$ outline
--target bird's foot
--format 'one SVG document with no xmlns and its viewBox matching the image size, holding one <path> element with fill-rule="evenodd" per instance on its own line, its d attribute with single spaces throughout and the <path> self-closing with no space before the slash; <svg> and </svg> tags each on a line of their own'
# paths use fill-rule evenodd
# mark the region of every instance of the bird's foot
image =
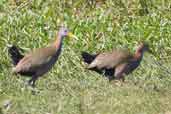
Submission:
<svg viewBox="0 0 171 114">
<path fill-rule="evenodd" d="M 35 85 L 34 87 L 30 81 L 25 81 L 24 83 L 26 87 L 33 88 L 35 88 Z"/>
<path fill-rule="evenodd" d="M 35 95 L 41 92 L 39 89 L 31 87 L 30 89 L 32 94 Z"/>
<path fill-rule="evenodd" d="M 31 91 L 32 94 L 34 95 L 41 92 L 40 91 L 40 90 L 35 87 L 35 85 L 34 85 L 28 81 L 26 83 L 25 81 L 26 88 Z"/>
<path fill-rule="evenodd" d="M 32 87 L 31 83 L 29 82 L 31 81 L 26 81 L 24 82 L 25 86 L 29 86 Z"/>
<path fill-rule="evenodd" d="M 111 80 L 110 83 L 120 87 L 123 85 L 123 82 L 119 80 Z"/>
</svg>

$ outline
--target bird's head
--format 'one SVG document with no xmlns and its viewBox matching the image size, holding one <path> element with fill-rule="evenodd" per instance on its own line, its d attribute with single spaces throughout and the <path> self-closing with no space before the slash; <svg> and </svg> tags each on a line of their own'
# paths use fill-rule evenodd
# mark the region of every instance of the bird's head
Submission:
<svg viewBox="0 0 171 114">
<path fill-rule="evenodd" d="M 61 27 L 59 30 L 58 35 L 63 38 L 65 37 L 74 38 L 78 38 L 70 32 L 68 28 L 65 27 Z"/>
</svg>

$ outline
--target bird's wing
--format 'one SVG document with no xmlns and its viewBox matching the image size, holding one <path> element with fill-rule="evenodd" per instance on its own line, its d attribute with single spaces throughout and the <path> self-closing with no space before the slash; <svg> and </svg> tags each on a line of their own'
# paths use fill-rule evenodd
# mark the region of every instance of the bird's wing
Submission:
<svg viewBox="0 0 171 114">
<path fill-rule="evenodd" d="M 108 69 L 113 68 L 122 63 L 127 61 L 128 59 L 132 57 L 133 56 L 129 53 L 125 51 L 121 50 L 114 50 L 111 52 L 107 52 L 99 54 L 96 58 L 89 66 L 90 67 L 92 67 L 90 68 L 96 67 L 100 69 L 102 68 L 106 68 Z"/>
<path fill-rule="evenodd" d="M 22 59 L 21 59 L 17 65 L 13 70 L 14 70 L 14 72 L 18 73 L 18 72 L 33 71 L 37 68 L 46 63 L 49 61 L 55 52 L 51 52 L 54 51 L 49 48 L 41 48 L 36 50 L 35 51 L 28 54 Z"/>
<path fill-rule="evenodd" d="M 112 54 L 113 55 L 112 58 L 113 56 L 111 64 L 112 63 L 114 63 L 110 65 L 113 65 L 110 67 L 115 67 L 115 66 L 129 62 L 131 58 L 132 60 L 133 56 L 128 50 L 115 50 L 117 51 L 113 51 Z"/>
</svg>

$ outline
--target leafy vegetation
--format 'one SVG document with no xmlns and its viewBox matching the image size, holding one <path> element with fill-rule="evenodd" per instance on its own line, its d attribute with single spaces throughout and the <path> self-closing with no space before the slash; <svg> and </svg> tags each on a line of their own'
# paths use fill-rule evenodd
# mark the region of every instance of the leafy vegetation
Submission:
<svg viewBox="0 0 171 114">
<path fill-rule="evenodd" d="M 170 63 L 171 45 L 171 2 L 167 0 L 83 0 L 0 0 L 0 74 L 0 113 L 9 114 L 171 114 L 171 75 L 166 71 L 171 69 Z M 24 83 L 27 78 L 16 76 L 11 74 L 11 70 L 12 66 L 7 51 L 8 45 L 15 44 L 22 48 L 26 52 L 34 48 L 47 46 L 49 42 L 54 40 L 56 32 L 61 25 L 67 26 L 78 36 L 78 40 L 73 39 L 69 41 L 70 40 L 65 39 L 63 51 L 56 65 L 51 71 L 38 81 L 37 87 L 40 91 L 40 93 L 33 94 L 32 92 Z M 85 51 L 94 52 L 109 51 L 115 48 L 128 48 L 133 52 L 139 41 L 147 41 L 154 52 L 154 55 L 146 54 L 140 67 L 133 73 L 126 77 L 126 82 L 120 86 L 115 83 L 109 83 L 107 79 L 96 73 L 85 70 L 85 66 L 81 60 L 80 52 Z M 5 108 L 4 103 L 6 100 L 10 101 L 9 108 Z M 156 61 L 160 63 L 161 65 L 156 64 Z"/>
</svg>

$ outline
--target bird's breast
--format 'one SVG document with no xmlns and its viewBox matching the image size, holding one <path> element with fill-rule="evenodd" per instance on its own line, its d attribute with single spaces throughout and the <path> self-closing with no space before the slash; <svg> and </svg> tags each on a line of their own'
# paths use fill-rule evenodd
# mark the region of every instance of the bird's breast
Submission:
<svg viewBox="0 0 171 114">
<path fill-rule="evenodd" d="M 38 75 L 42 75 L 49 71 L 54 65 L 56 62 L 58 58 L 59 57 L 50 57 L 52 58 L 48 58 L 50 59 L 48 60 L 43 64 L 38 67 L 37 66 L 36 74 Z"/>
<path fill-rule="evenodd" d="M 126 71 L 126 74 L 129 74 L 130 73 L 138 67 L 140 63 L 140 61 L 134 61 L 129 63 L 128 63 Z"/>
</svg>

